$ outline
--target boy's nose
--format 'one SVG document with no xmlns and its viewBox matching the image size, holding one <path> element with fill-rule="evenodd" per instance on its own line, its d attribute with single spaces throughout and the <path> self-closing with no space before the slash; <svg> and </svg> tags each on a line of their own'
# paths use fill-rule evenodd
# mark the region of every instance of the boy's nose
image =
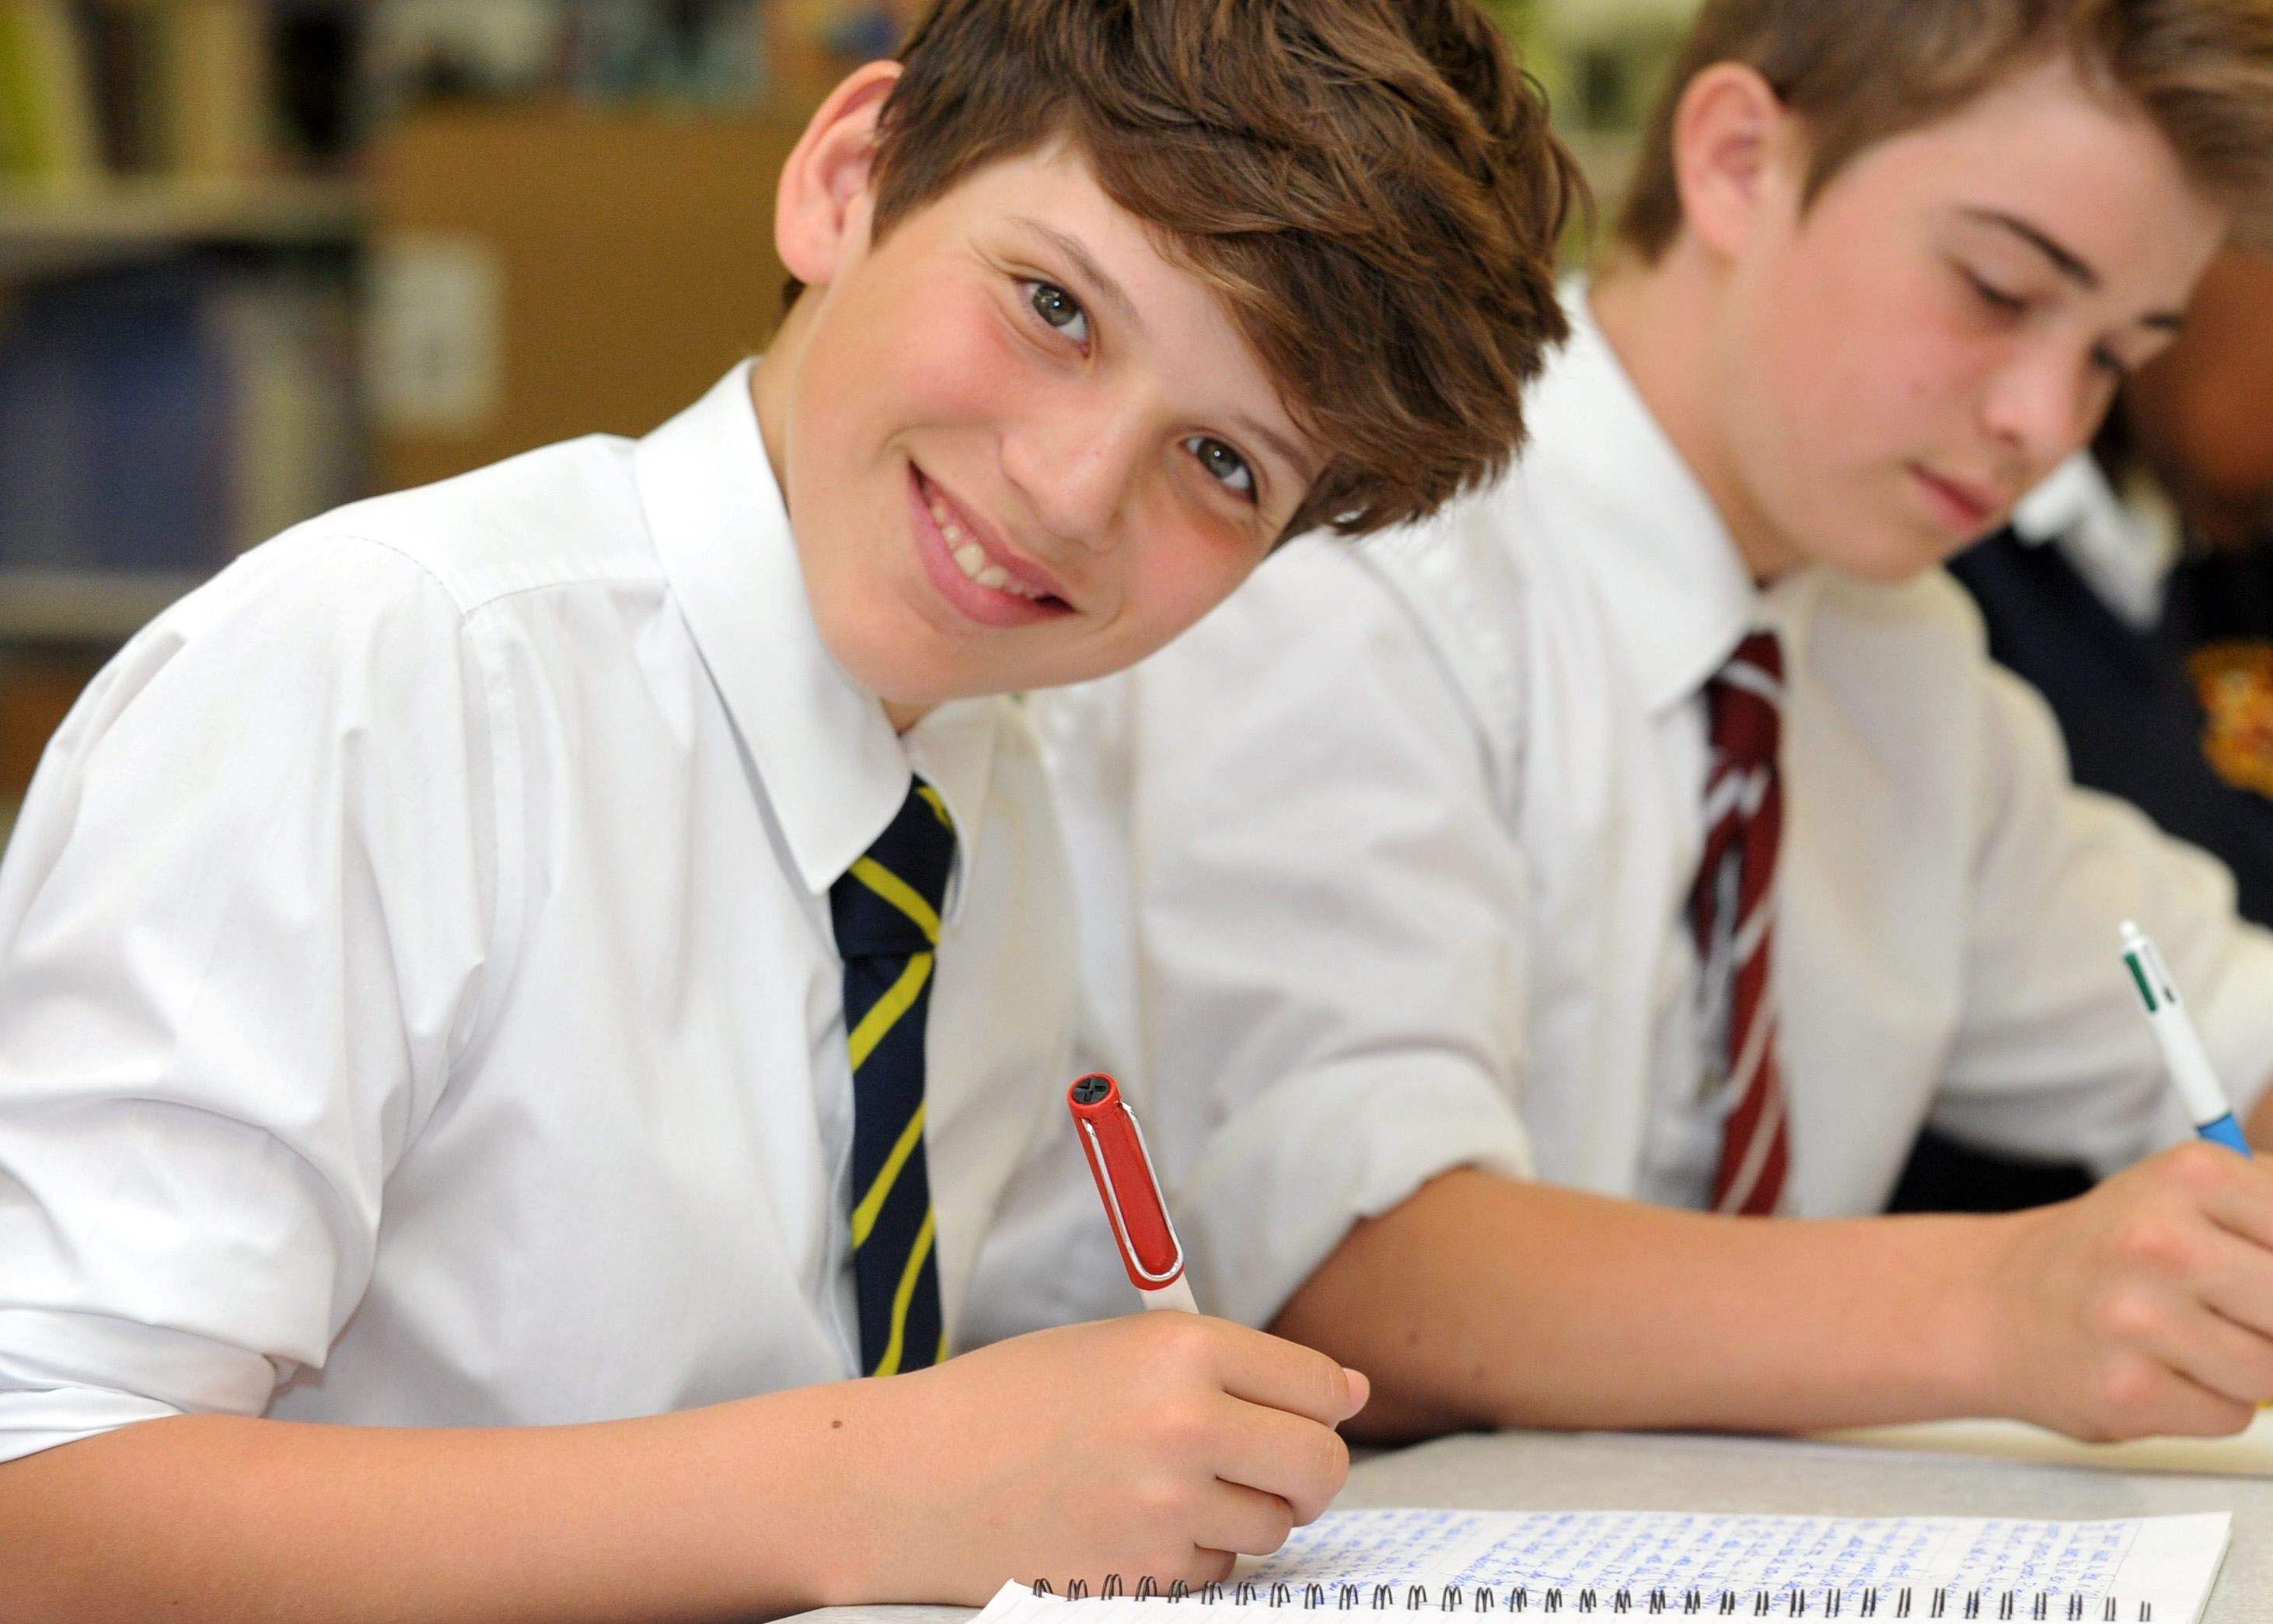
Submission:
<svg viewBox="0 0 2273 1624">
<path fill-rule="evenodd" d="M 1984 403 L 1985 424 L 1998 441 L 2019 452 L 2031 468 L 2049 468 L 2089 440 L 2106 407 L 2110 391 L 2089 356 L 2080 357 L 2046 347 L 2021 357 L 1992 376 Z"/>
<path fill-rule="evenodd" d="M 1042 410 L 1005 435 L 1001 448 L 1005 475 L 1022 491 L 1042 524 L 1057 538 L 1097 553 L 1109 547 L 1142 459 L 1144 438 L 1134 421 L 1114 413 L 1054 413 Z"/>
</svg>

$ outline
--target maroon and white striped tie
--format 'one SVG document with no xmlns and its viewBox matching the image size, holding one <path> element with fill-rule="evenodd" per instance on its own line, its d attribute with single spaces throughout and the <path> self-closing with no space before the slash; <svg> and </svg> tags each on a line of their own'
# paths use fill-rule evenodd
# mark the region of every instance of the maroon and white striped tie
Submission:
<svg viewBox="0 0 2273 1624">
<path fill-rule="evenodd" d="M 1790 1167 L 1786 1100 L 1776 1051 L 1776 1011 L 1771 987 L 1771 952 L 1782 801 L 1777 760 L 1784 665 L 1775 634 L 1757 631 L 1744 639 L 1707 687 L 1711 757 L 1704 803 L 1705 843 L 1690 906 L 1710 1007 L 1725 1012 L 1727 1092 L 1733 1099 L 1713 1189 L 1713 1210 L 1751 1216 L 1776 1211 Z"/>
</svg>

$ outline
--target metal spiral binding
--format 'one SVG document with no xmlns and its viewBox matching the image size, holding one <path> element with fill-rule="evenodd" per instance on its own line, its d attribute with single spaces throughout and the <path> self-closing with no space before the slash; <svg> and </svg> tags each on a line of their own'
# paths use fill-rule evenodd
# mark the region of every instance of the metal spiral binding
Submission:
<svg viewBox="0 0 2273 1624">
<path fill-rule="evenodd" d="M 1242 1580 L 1227 1593 L 1224 1583 L 1211 1581 L 1196 1591 L 1180 1579 L 1163 1590 L 1156 1579 L 1147 1575 L 1137 1580 L 1134 1599 L 1170 1606 L 1187 1602 L 1301 1611 L 1404 1611 L 1583 1617 L 1615 1616 L 1778 1619 L 1966 1620 L 1979 1624 L 2154 1624 L 2150 1604 L 2142 1601 L 2133 1615 L 2112 1597 L 2054 1596 L 2051 1592 L 1864 1588 L 1857 1593 L 1843 1590 L 1650 1590 L 1511 1587 L 1503 1598 L 1492 1587 L 1448 1584 L 1435 1591 L 1419 1583 L 1397 1585 L 1307 1583 L 1298 1595 L 1289 1583 Z M 1123 1598 L 1127 1593 L 1121 1575 L 1107 1575 L 1098 1594 L 1100 1599 Z M 1065 1600 L 1089 1598 L 1088 1583 L 1076 1578 L 1065 1586 Z M 1031 1584 L 1036 1598 L 1055 1596 L 1047 1580 Z"/>
</svg>

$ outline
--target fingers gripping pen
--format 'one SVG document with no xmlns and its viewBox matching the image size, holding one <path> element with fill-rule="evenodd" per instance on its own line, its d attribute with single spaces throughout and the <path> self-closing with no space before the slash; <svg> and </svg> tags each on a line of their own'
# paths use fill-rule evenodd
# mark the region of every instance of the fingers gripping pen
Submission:
<svg viewBox="0 0 2273 1624">
<path fill-rule="evenodd" d="M 1092 1073 L 1076 1081 L 1068 1091 L 1068 1104 L 1128 1274 L 1148 1309 L 1173 1308 L 1197 1314 L 1198 1307 L 1184 1274 L 1185 1255 L 1164 1201 L 1136 1117 L 1121 1096 L 1116 1080 L 1106 1073 Z"/>
</svg>

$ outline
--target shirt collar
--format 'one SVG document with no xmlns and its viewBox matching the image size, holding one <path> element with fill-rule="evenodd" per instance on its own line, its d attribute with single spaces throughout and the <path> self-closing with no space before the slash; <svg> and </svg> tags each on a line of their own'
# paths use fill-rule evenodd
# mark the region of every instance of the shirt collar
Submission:
<svg viewBox="0 0 2273 1624">
<path fill-rule="evenodd" d="M 1624 656 L 1653 712 L 1684 703 L 1701 689 L 1751 628 L 1773 623 L 1787 639 L 1787 665 L 1798 656 L 1789 641 L 1804 633 L 1804 609 L 1814 593 L 1797 581 L 1765 596 L 1756 587 L 1716 509 L 1643 400 L 1591 314 L 1585 279 L 1573 278 L 1562 289 L 1572 335 L 1529 391 L 1525 408 L 1533 439 L 1521 458 L 1521 482 L 1593 574 Z"/>
<path fill-rule="evenodd" d="M 638 443 L 634 455 L 640 494 L 656 551 L 693 637 L 776 815 L 792 859 L 809 893 L 822 895 L 875 840 L 897 812 L 919 769 L 945 800 L 956 826 L 959 856 L 976 849 L 1003 701 L 971 701 L 940 707 L 904 738 L 895 733 L 877 696 L 857 685 L 828 651 L 812 613 L 784 503 L 773 476 L 749 388 L 754 362 L 745 360 L 695 403 Z M 949 914 L 958 911 L 968 861 L 958 861 Z"/>
<path fill-rule="evenodd" d="M 2052 544 L 2108 608 L 2136 629 L 2146 630 L 2159 620 L 2165 582 L 2180 550 L 2176 525 L 2167 515 L 2136 510 L 2123 500 L 2088 450 L 2074 453 L 2015 506 L 2009 520 L 2014 537 L 2026 545 Z"/>
</svg>

